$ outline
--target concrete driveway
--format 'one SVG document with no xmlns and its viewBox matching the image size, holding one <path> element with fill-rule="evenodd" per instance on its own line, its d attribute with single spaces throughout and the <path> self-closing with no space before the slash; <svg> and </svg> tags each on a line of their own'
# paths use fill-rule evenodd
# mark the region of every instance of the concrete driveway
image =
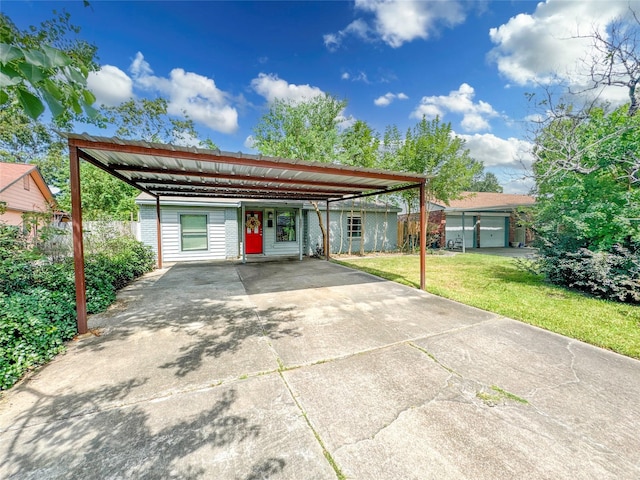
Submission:
<svg viewBox="0 0 640 480">
<path fill-rule="evenodd" d="M 181 264 L 150 274 L 124 290 L 112 310 L 89 319 L 95 333 L 72 343 L 67 351 L 4 396 L 0 403 L 0 478 L 41 479 L 61 478 L 318 479 L 640 479 L 640 362 L 504 318 L 320 260 L 238 265 L 226 263 Z"/>
</svg>

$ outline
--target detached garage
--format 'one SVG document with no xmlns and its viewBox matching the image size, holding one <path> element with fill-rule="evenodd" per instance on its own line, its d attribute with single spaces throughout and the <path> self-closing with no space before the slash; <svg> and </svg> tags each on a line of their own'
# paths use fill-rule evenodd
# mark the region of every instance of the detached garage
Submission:
<svg viewBox="0 0 640 480">
<path fill-rule="evenodd" d="M 449 206 L 432 202 L 432 209 L 443 210 L 445 221 L 444 227 L 445 241 L 444 246 L 459 248 L 463 247 L 463 234 L 465 248 L 496 248 L 514 246 L 524 246 L 531 241 L 532 235 L 520 221 L 517 214 L 518 208 L 532 206 L 535 202 L 535 198 L 527 195 L 507 194 L 488 192 L 464 192 L 461 199 L 451 201 Z"/>
<path fill-rule="evenodd" d="M 504 247 L 508 246 L 509 242 L 508 234 L 510 221 L 509 215 L 499 213 L 495 214 L 488 212 L 486 212 L 481 215 L 478 225 L 480 231 L 479 236 L 479 245 L 481 248 L 490 247 Z"/>
</svg>

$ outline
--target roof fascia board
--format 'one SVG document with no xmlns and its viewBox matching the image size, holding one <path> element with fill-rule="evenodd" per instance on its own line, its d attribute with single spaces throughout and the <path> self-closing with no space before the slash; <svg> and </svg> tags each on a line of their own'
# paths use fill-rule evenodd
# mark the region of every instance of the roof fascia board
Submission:
<svg viewBox="0 0 640 480">
<path fill-rule="evenodd" d="M 183 197 L 187 198 L 190 197 L 197 197 L 201 198 L 209 196 L 212 198 L 225 199 L 246 199 L 265 200 L 265 195 L 257 195 L 253 196 L 245 194 L 226 194 L 213 193 L 209 194 L 201 192 L 168 192 L 166 196 Z M 326 197 L 315 197 L 306 195 L 304 196 L 284 196 L 277 194 L 272 194 L 267 200 L 271 199 L 280 200 L 296 200 L 303 201 L 307 200 L 316 201 L 325 201 Z M 165 194 L 159 193 L 158 195 L 161 199 Z"/>
<path fill-rule="evenodd" d="M 449 207 L 445 208 L 445 212 L 471 211 L 475 212 L 490 211 L 501 211 L 508 212 L 513 211 L 519 208 L 526 207 L 530 207 L 534 204 L 523 204 L 521 205 L 511 205 L 499 206 L 481 207 L 453 208 Z"/>
<path fill-rule="evenodd" d="M 203 207 L 226 208 L 240 208 L 240 202 L 219 202 L 211 201 L 213 202 L 199 201 L 195 202 L 186 200 L 165 199 L 161 197 L 160 202 L 161 207 L 164 206 L 194 206 Z M 156 199 L 136 199 L 135 203 L 139 205 L 147 205 L 156 206 Z"/>
</svg>

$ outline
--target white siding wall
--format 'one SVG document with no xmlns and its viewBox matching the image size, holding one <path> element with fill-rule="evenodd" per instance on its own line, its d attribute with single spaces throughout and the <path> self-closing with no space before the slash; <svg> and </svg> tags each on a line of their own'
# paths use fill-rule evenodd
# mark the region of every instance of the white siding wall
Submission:
<svg viewBox="0 0 640 480">
<path fill-rule="evenodd" d="M 302 230 L 302 222 L 299 221 L 298 217 L 299 213 L 297 209 L 274 209 L 265 209 L 263 219 L 263 232 L 264 252 L 266 256 L 289 255 L 297 255 L 299 252 L 299 244 L 298 239 L 302 232 L 298 230 Z M 286 242 L 277 242 L 276 239 L 276 225 L 275 227 L 277 211 L 294 211 L 296 216 L 296 226 L 298 227 L 296 232 L 296 241 Z M 267 211 L 272 210 L 274 214 L 274 224 L 272 228 L 267 228 Z"/>
<path fill-rule="evenodd" d="M 397 212 L 380 212 L 368 211 L 363 214 L 359 209 L 354 209 L 353 216 L 360 216 L 362 220 L 364 241 L 364 251 L 368 252 L 375 251 L 391 251 L 397 248 Z M 347 226 L 348 218 L 351 214 L 351 209 L 330 211 L 330 240 L 332 253 L 348 253 L 349 243 Z M 305 254 L 309 254 L 315 251 L 316 244 L 322 244 L 322 236 L 317 217 L 316 211 L 307 211 L 308 231 L 305 246 Z M 361 238 L 352 238 L 351 253 L 358 253 L 360 249 Z M 323 221 L 326 217 L 326 213 L 322 211 Z"/>
<path fill-rule="evenodd" d="M 161 213 L 162 245 L 163 261 L 183 261 L 217 259 L 226 259 L 225 224 L 225 210 L 196 207 L 162 207 Z M 208 218 L 208 249 L 201 251 L 181 251 L 180 232 L 180 214 L 206 214 Z"/>
</svg>

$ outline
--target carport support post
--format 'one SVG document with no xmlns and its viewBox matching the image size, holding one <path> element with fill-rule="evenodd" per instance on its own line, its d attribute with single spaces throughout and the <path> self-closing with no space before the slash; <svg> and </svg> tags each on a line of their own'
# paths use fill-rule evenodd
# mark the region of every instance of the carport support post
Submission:
<svg viewBox="0 0 640 480">
<path fill-rule="evenodd" d="M 302 236 L 303 216 L 302 218 L 303 213 L 302 206 L 298 210 L 296 230 L 298 242 L 299 260 L 302 261 L 303 259 L 303 245 Z"/>
<path fill-rule="evenodd" d="M 424 291 L 426 283 L 425 281 L 426 259 L 426 188 L 426 184 L 424 180 L 420 185 L 420 239 L 419 237 L 420 245 L 420 289 Z"/>
<path fill-rule="evenodd" d="M 156 200 L 157 232 L 157 265 L 160 270 L 162 267 L 162 237 L 161 226 L 160 197 L 156 195 Z"/>
<path fill-rule="evenodd" d="M 77 323 L 77 330 L 79 334 L 87 333 L 87 317 L 86 292 L 84 262 L 82 216 L 81 203 L 80 174 L 78 147 L 69 145 L 70 172 L 70 178 L 72 213 L 72 224 L 75 280 Z"/>
<path fill-rule="evenodd" d="M 242 264 L 246 263 L 246 238 L 245 215 L 245 206 L 242 202 L 241 211 L 241 230 L 240 243 L 242 251 L 241 250 L 242 258 Z"/>
<path fill-rule="evenodd" d="M 466 237 L 465 226 L 465 213 L 463 210 L 462 215 L 462 253 L 466 253 L 466 242 L 465 235 Z"/>
<path fill-rule="evenodd" d="M 326 202 L 326 226 L 325 230 L 326 234 L 325 243 L 324 247 L 326 260 L 329 261 L 330 259 L 330 220 L 329 199 Z"/>
</svg>

